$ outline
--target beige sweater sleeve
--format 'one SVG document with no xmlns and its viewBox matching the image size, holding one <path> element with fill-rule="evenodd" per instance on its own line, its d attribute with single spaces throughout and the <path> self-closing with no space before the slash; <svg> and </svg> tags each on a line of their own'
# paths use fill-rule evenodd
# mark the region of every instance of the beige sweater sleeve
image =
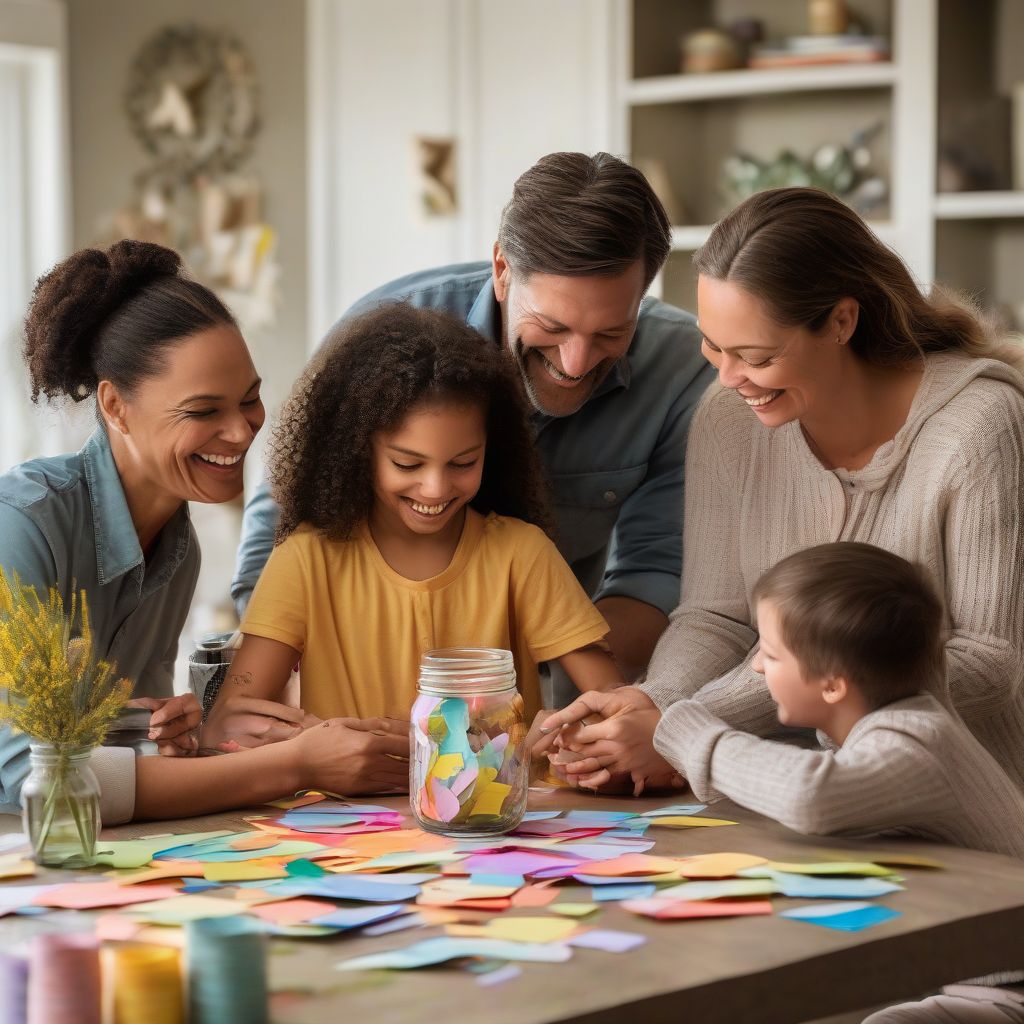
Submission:
<svg viewBox="0 0 1024 1024">
<path fill-rule="evenodd" d="M 135 771 L 135 752 L 131 747 L 99 746 L 92 751 L 89 764 L 99 783 L 101 821 L 104 828 L 131 821 L 134 813 L 136 776 Z"/>
<path fill-rule="evenodd" d="M 694 416 L 687 444 L 684 532 L 684 568 L 681 603 L 670 616 L 670 622 L 655 651 L 642 687 L 662 710 L 677 700 L 692 696 L 704 685 L 746 662 L 758 638 L 749 620 L 749 608 L 739 561 L 741 537 L 739 483 L 729 475 L 744 463 L 732 449 L 736 446 L 736 433 L 720 424 L 722 388 L 713 385 Z"/>
<path fill-rule="evenodd" d="M 945 528 L 946 598 L 952 630 L 947 643 L 949 697 L 964 721 L 983 735 L 1001 720 L 1014 730 L 1007 710 L 1020 704 L 1024 687 L 1024 530 L 1020 527 L 1024 502 L 1024 401 L 1018 391 L 986 382 L 977 388 L 982 393 L 972 414 L 982 422 L 967 433 L 958 459 L 959 472 L 951 490 Z M 1020 733 L 1004 738 L 1013 745 L 1021 743 Z"/>
<path fill-rule="evenodd" d="M 869 832 L 911 826 L 932 816 L 945 816 L 949 810 L 949 790 L 942 772 L 934 770 L 930 755 L 919 742 L 895 732 L 876 729 L 855 744 L 838 752 L 807 750 L 753 736 L 732 729 L 695 701 L 680 701 L 664 714 L 655 735 L 655 748 L 686 777 L 699 800 L 713 800 L 725 797 L 801 833 Z"/>
</svg>

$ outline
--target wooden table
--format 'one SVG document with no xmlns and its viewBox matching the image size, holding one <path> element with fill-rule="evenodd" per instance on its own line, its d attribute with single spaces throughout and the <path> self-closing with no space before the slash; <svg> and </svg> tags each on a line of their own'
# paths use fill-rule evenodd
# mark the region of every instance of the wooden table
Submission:
<svg viewBox="0 0 1024 1024">
<path fill-rule="evenodd" d="M 946 871 L 906 869 L 906 889 L 881 900 L 903 916 L 859 933 L 844 933 L 778 917 L 659 922 L 627 913 L 615 904 L 606 904 L 595 922 L 600 927 L 644 933 L 650 941 L 626 955 L 579 949 L 568 964 L 524 964 L 522 976 L 493 988 L 481 988 L 471 974 L 446 967 L 404 972 L 338 973 L 332 967 L 342 959 L 408 944 L 441 932 L 437 929 L 412 930 L 371 938 L 357 936 L 303 940 L 274 939 L 269 963 L 273 989 L 285 982 L 306 992 L 273 996 L 273 1019 L 284 1024 L 336 1024 L 340 1020 L 458 1024 L 538 1024 L 544 1022 L 619 1024 L 672 1022 L 790 1024 L 919 995 L 942 984 L 995 971 L 1024 967 L 1024 861 L 921 842 L 805 838 L 724 801 L 705 813 L 740 821 L 738 826 L 696 829 L 651 828 L 655 854 L 680 855 L 720 851 L 746 852 L 778 860 L 848 859 L 850 852 L 866 859 L 884 852 L 922 854 L 942 861 Z M 611 799 L 560 791 L 531 797 L 531 809 L 582 808 L 643 811 L 666 804 L 667 799 Z M 108 838 L 246 827 L 242 812 L 166 823 L 137 824 L 105 831 Z M 47 927 L 45 918 L 0 918 L 0 943 Z M 775 911 L 806 902 L 775 897 Z M 0 815 L 0 832 L 17 828 L 17 820 Z M 402 798 L 374 799 L 405 809 Z M 544 914 L 543 910 L 511 910 L 510 914 Z"/>
</svg>

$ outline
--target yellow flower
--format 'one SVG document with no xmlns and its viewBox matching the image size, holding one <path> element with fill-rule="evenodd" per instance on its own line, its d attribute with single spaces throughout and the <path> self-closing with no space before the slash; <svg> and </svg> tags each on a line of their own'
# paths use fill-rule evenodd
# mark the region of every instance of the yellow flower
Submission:
<svg viewBox="0 0 1024 1024">
<path fill-rule="evenodd" d="M 0 720 L 38 741 L 67 746 L 99 746 L 132 692 L 131 681 L 117 678 L 114 664 L 96 658 L 85 590 L 72 595 L 70 612 L 66 613 L 63 600 L 56 588 L 51 588 L 44 602 L 33 586 L 23 586 L 16 575 L 12 585 L 0 571 Z"/>
</svg>

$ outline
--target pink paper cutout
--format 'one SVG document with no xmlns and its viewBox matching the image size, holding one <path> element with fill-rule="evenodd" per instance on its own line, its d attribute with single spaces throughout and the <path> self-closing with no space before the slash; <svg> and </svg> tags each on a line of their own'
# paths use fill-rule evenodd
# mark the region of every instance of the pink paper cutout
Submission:
<svg viewBox="0 0 1024 1024">
<path fill-rule="evenodd" d="M 474 764 L 464 769 L 459 775 L 457 775 L 450 788 L 450 792 L 456 796 L 460 795 L 476 780 L 479 770 L 478 765 Z"/>
<path fill-rule="evenodd" d="M 433 802 L 437 810 L 437 817 L 443 822 L 449 822 L 460 812 L 460 806 L 457 796 L 450 790 L 445 787 L 435 778 L 430 778 L 430 789 Z"/>
</svg>

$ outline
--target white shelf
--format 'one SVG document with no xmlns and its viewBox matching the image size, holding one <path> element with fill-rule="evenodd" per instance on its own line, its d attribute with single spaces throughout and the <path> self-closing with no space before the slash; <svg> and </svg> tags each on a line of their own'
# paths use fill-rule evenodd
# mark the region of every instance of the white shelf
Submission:
<svg viewBox="0 0 1024 1024">
<path fill-rule="evenodd" d="M 691 252 L 703 245 L 712 229 L 712 225 L 688 225 L 672 227 L 672 251 Z M 898 233 L 895 226 L 890 222 L 868 222 L 873 232 L 887 245 L 891 247 L 895 245 L 898 238 Z"/>
<path fill-rule="evenodd" d="M 989 191 L 981 192 L 946 193 L 936 195 L 934 209 L 936 218 L 940 220 L 971 219 L 988 219 L 1024 217 L 1024 191 Z"/>
<path fill-rule="evenodd" d="M 628 104 L 639 105 L 691 102 L 789 92 L 889 87 L 897 80 L 897 69 L 890 61 L 859 64 L 839 64 L 791 68 L 738 70 L 705 74 L 661 76 L 629 80 L 626 84 L 623 98 Z"/>
</svg>

